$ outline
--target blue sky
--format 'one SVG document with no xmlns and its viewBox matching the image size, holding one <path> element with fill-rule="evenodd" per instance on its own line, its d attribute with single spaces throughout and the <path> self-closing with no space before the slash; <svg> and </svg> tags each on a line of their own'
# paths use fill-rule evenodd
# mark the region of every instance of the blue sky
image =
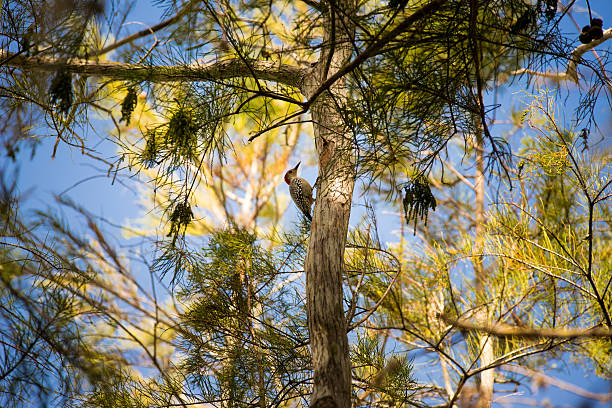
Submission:
<svg viewBox="0 0 612 408">
<path fill-rule="evenodd" d="M 93 213 L 101 216 L 120 226 L 128 220 L 142 216 L 144 209 L 136 204 L 139 199 L 138 190 L 121 185 L 122 177 L 112 183 L 112 177 L 105 176 L 107 168 L 103 163 L 94 161 L 84 156 L 78 150 L 71 150 L 60 143 L 55 159 L 51 159 L 54 137 L 42 141 L 33 160 L 29 162 L 29 152 L 21 152 L 19 159 L 19 188 L 21 193 L 30 192 L 26 207 L 41 209 L 49 206 L 54 208 L 53 196 L 57 194 L 66 194 L 75 201 L 89 209 Z M 601 380 L 593 375 L 589 375 L 589 371 L 576 366 L 568 361 L 567 368 L 560 370 L 555 376 L 594 392 L 612 392 L 612 384 Z M 115 146 L 104 138 L 112 128 L 111 124 L 105 121 L 95 120 L 96 132 L 90 131 L 87 138 L 100 141 L 98 148 L 103 156 L 109 158 L 115 156 Z M 551 387 L 540 391 L 538 395 L 541 399 L 547 399 L 557 406 L 578 406 L 582 400 L 574 394 Z M 160 20 L 160 11 L 148 1 L 140 1 L 133 14 L 128 20 L 142 22 L 151 26 Z M 602 146 L 610 146 L 612 121 L 609 105 L 603 103 L 598 105 L 598 114 L 600 129 L 604 132 L 598 135 L 594 132 L 593 139 L 603 138 Z M 523 82 L 497 96 L 501 106 L 497 114 L 498 119 L 507 117 L 512 107 L 518 104 L 518 98 L 513 92 L 526 86 Z M 604 20 L 604 27 L 610 27 L 612 23 L 612 2 L 608 0 L 590 1 L 591 8 L 597 12 Z M 384 240 L 392 241 L 397 239 L 391 232 L 397 227 L 392 218 L 383 218 L 380 225 Z M 576 106 L 576 89 L 562 87 L 559 92 L 568 107 Z M 296 209 L 292 206 L 285 214 L 287 226 L 297 218 Z M 587 24 L 588 18 L 586 13 L 573 13 L 580 26 Z M 314 183 L 316 168 L 307 168 L 304 174 Z M 5 157 L 0 157 L 3 167 L 9 168 L 16 166 Z M 568 24 L 566 31 L 577 38 L 578 32 L 575 27 Z M 142 29 L 140 25 L 126 26 L 126 33 Z M 109 230 L 120 239 L 119 230 L 109 226 Z M 351 221 L 358 221 L 360 212 L 358 208 Z M 578 1 L 577 5 L 586 10 L 584 1 Z M 502 131 L 503 127 L 493 127 L 493 131 Z M 602 407 L 610 405 L 599 404 L 594 406 Z M 557 361 L 558 366 L 566 362 Z M 287 188 L 283 183 L 279 188 Z M 610 49 L 609 41 L 605 48 Z"/>
</svg>

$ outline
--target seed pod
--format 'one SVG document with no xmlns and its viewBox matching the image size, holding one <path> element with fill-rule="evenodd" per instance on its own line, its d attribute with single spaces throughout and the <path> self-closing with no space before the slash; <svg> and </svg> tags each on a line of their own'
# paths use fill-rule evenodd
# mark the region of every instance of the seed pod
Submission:
<svg viewBox="0 0 612 408">
<path fill-rule="evenodd" d="M 590 29 L 589 31 L 589 35 L 592 39 L 596 40 L 602 38 L 603 36 L 603 31 L 601 26 L 597 26 L 593 25 Z"/>
<path fill-rule="evenodd" d="M 137 98 L 136 91 L 135 87 L 129 87 L 127 94 L 122 102 L 121 110 L 122 116 L 119 122 L 125 121 L 128 126 L 133 112 L 137 104 Z"/>
<path fill-rule="evenodd" d="M 53 79 L 50 86 L 49 91 L 50 100 L 51 104 L 57 104 L 60 113 L 65 114 L 69 112 L 73 102 L 72 74 L 64 70 L 59 70 Z"/>
<path fill-rule="evenodd" d="M 149 130 L 146 134 L 146 142 L 144 150 L 141 153 L 141 159 L 144 165 L 148 168 L 152 167 L 156 164 L 156 160 L 158 151 L 158 147 L 156 143 L 156 132 L 153 128 L 153 130 Z"/>
<path fill-rule="evenodd" d="M 592 39 L 591 35 L 589 31 L 586 32 L 582 31 L 579 36 L 579 40 L 581 43 L 586 44 L 590 43 Z"/>
<path fill-rule="evenodd" d="M 192 220 L 194 216 L 190 206 L 188 203 L 178 203 L 172 212 L 170 216 L 171 229 L 167 236 L 171 236 L 175 233 L 178 234 L 183 227 L 185 230 Z"/>
<path fill-rule="evenodd" d="M 430 209 L 435 211 L 436 205 L 436 201 L 431 191 L 427 178 L 423 175 L 418 175 L 410 180 L 410 181 L 404 188 L 404 194 L 403 203 L 404 211 L 409 223 L 412 219 L 414 222 L 414 229 L 416 233 L 416 224 L 418 218 L 422 219 L 427 225 L 427 216 Z"/>
</svg>

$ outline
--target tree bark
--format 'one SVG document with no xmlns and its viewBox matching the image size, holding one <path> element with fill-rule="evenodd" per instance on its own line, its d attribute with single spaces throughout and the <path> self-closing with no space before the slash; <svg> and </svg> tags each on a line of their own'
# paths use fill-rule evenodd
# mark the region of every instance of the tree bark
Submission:
<svg viewBox="0 0 612 408">
<path fill-rule="evenodd" d="M 474 259 L 474 264 L 476 283 L 476 290 L 478 298 L 484 303 L 477 314 L 477 320 L 482 324 L 486 324 L 489 320 L 488 306 L 486 308 L 486 290 L 485 290 L 487 278 L 484 270 L 483 259 L 484 244 L 483 239 L 485 232 L 485 185 L 484 162 L 484 141 L 480 119 L 476 117 L 475 121 L 476 137 L 476 171 L 475 184 L 476 204 L 475 247 L 476 256 Z M 490 408 L 492 401 L 495 369 L 484 370 L 480 375 L 479 396 L 477 408 Z M 494 361 L 493 345 L 493 340 L 488 333 L 481 333 L 479 336 L 480 353 L 480 366 L 484 367 L 490 364 Z"/>
<path fill-rule="evenodd" d="M 351 134 L 343 119 L 342 112 L 347 96 L 346 81 L 343 77 L 332 83 L 328 90 L 315 95 L 327 78 L 331 77 L 348 62 L 351 56 L 351 39 L 354 29 L 348 18 L 344 17 L 354 12 L 354 4 L 343 3 L 344 12 L 334 12 L 334 4 L 328 12 L 324 28 L 324 42 L 326 46 L 317 65 L 313 68 L 312 75 L 306 77 L 304 93 L 310 98 L 316 97 L 310 108 L 314 126 L 315 144 L 319 160 L 319 180 L 308 249 L 305 264 L 308 320 L 314 376 L 314 385 L 309 406 L 318 408 L 327 407 L 349 408 L 351 404 L 351 366 L 342 291 L 344 264 L 344 254 L 355 179 L 355 150 Z"/>
<path fill-rule="evenodd" d="M 314 387 L 311 402 L 312 407 L 319 406 L 318 401 L 326 397 L 333 397 L 336 407 L 350 407 L 351 373 L 346 325 L 344 314 L 342 285 L 343 281 L 344 254 L 354 183 L 354 169 L 349 160 L 339 160 L 342 143 L 337 143 L 344 135 L 330 133 L 330 129 L 339 127 L 336 121 L 339 115 L 330 115 L 331 111 L 320 102 L 312 111 L 313 122 L 320 123 L 314 127 L 317 147 L 323 150 L 319 157 L 319 176 L 321 181 L 317 194 L 308 250 L 305 263 L 308 319 L 314 374 Z M 343 152 L 349 156 L 353 154 L 349 149 Z"/>
<path fill-rule="evenodd" d="M 159 82 L 197 82 L 211 80 L 217 81 L 226 79 L 252 77 L 261 80 L 267 80 L 298 87 L 302 84 L 302 78 L 306 69 L 289 65 L 266 61 L 254 61 L 247 63 L 238 58 L 215 62 L 203 65 L 196 62 L 189 65 L 167 65 L 145 66 L 147 65 L 106 61 L 97 61 L 75 58 L 64 60 L 54 56 L 28 56 L 0 49 L 0 66 L 7 66 L 18 67 L 28 71 L 40 71 L 55 72 L 60 69 L 77 74 L 108 77 L 119 80 L 125 80 Z"/>
</svg>

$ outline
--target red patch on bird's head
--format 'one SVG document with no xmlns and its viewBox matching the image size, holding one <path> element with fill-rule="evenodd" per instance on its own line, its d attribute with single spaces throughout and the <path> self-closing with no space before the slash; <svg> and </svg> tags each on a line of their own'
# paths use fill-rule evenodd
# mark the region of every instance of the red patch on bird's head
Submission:
<svg viewBox="0 0 612 408">
<path fill-rule="evenodd" d="M 287 172 L 284 177 L 285 182 L 290 185 L 289 175 L 291 174 L 295 177 L 296 173 L 297 175 L 297 170 L 301 163 L 300 161 L 296 166 Z"/>
</svg>

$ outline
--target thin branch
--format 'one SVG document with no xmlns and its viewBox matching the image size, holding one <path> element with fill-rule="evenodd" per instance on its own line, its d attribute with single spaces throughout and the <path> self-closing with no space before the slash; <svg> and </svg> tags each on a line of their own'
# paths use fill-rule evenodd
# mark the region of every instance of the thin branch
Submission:
<svg viewBox="0 0 612 408">
<path fill-rule="evenodd" d="M 483 80 L 481 74 L 481 52 L 480 45 L 478 41 L 477 22 L 477 18 L 478 0 L 471 0 L 470 7 L 470 37 L 472 38 L 471 45 L 472 57 L 474 61 L 474 65 L 477 90 L 475 97 L 478 107 L 481 125 L 477 131 L 483 131 L 485 136 L 489 139 L 494 154 L 497 158 L 500 165 L 504 171 L 508 180 L 508 186 L 512 191 L 512 182 L 510 172 L 502 155 L 498 149 L 487 125 L 485 107 L 483 94 L 484 90 Z M 481 140 L 476 149 L 477 153 L 482 154 L 483 144 Z M 479 135 L 476 136 L 478 141 Z"/>
<path fill-rule="evenodd" d="M 327 11 L 328 6 L 322 2 L 317 1 L 313 0 L 303 0 L 301 1 L 318 11 L 322 13 Z"/>
<path fill-rule="evenodd" d="M 369 251 L 370 231 L 370 227 L 368 227 L 367 236 L 366 247 L 364 251 L 364 267 L 354 291 L 352 289 L 352 294 L 353 296 L 350 303 L 350 307 L 348 309 L 346 323 L 348 327 L 355 315 L 355 312 L 358 301 L 358 294 L 360 290 L 361 286 L 367 270 L 367 264 Z"/>
<path fill-rule="evenodd" d="M 161 22 L 151 27 L 147 27 L 147 28 L 126 37 L 103 48 L 94 54 L 95 56 L 99 56 L 107 53 L 126 44 L 138 39 L 152 34 L 175 23 L 188 11 L 189 7 L 184 7 L 176 14 L 172 17 Z"/>
<path fill-rule="evenodd" d="M 366 315 L 357 322 L 351 325 L 347 328 L 347 332 L 351 331 L 360 325 L 368 319 L 380 306 L 390 292 L 392 288 L 395 284 L 400 276 L 402 271 L 400 266 L 395 276 L 382 295 L 378 301 L 366 314 Z"/>
<path fill-rule="evenodd" d="M 601 402 L 607 402 L 612 400 L 612 392 L 606 394 L 594 393 L 572 384 L 550 376 L 545 374 L 522 366 L 511 364 L 505 364 L 500 367 L 504 370 L 531 377 L 533 378 L 535 382 L 543 382 L 554 386 L 561 389 L 565 390 L 582 397 L 600 401 Z"/>
<path fill-rule="evenodd" d="M 439 317 L 446 323 L 462 329 L 481 331 L 494 336 L 499 337 L 550 338 L 555 339 L 570 339 L 582 337 L 593 337 L 612 338 L 612 329 L 601 327 L 595 327 L 587 329 L 579 328 L 530 328 L 507 325 L 495 324 L 482 325 L 473 323 L 463 319 L 454 319 L 440 313 Z"/>
<path fill-rule="evenodd" d="M 512 75 L 516 75 L 525 74 L 558 80 L 560 81 L 565 80 L 570 80 L 577 83 L 579 79 L 577 71 L 577 66 L 583 54 L 607 40 L 612 38 L 612 27 L 604 31 L 602 38 L 594 40 L 587 44 L 583 44 L 575 48 L 570 55 L 570 59 L 565 72 L 545 72 L 535 71 L 526 68 L 522 68 L 511 72 Z"/>
<path fill-rule="evenodd" d="M 588 289 L 584 288 L 578 284 L 560 275 L 557 275 L 546 269 L 545 267 L 549 267 L 548 265 L 544 265 L 544 267 L 534 264 L 510 255 L 502 253 L 498 253 L 492 252 L 484 255 L 503 257 L 510 259 L 516 262 L 520 263 L 538 271 L 550 277 L 561 280 L 566 283 L 574 287 L 580 291 L 596 300 L 599 298 L 596 295 L 588 291 Z M 568 271 L 565 269 L 560 269 L 563 270 Z"/>
<path fill-rule="evenodd" d="M 289 122 L 292 118 L 298 117 L 307 112 L 306 108 L 303 109 L 292 114 L 284 118 L 283 118 L 276 122 L 257 132 L 249 137 L 248 142 L 251 142 L 258 137 L 267 132 L 276 128 L 293 124 L 303 123 L 305 121 L 295 121 Z"/>
<path fill-rule="evenodd" d="M 384 46 L 409 29 L 416 22 L 422 19 L 430 16 L 440 8 L 448 0 L 434 0 L 419 9 L 409 16 L 390 31 L 382 36 L 368 47 L 351 61 L 346 64 L 321 84 L 309 97 L 308 105 L 312 104 L 321 93 L 328 89 L 338 80 L 359 67 L 366 60 L 381 53 Z"/>
<path fill-rule="evenodd" d="M 468 186 L 471 190 L 475 191 L 475 186 L 462 174 L 449 162 L 446 161 L 440 157 L 439 158 L 439 159 L 444 166 L 454 174 L 458 177 L 458 179 Z"/>
</svg>

